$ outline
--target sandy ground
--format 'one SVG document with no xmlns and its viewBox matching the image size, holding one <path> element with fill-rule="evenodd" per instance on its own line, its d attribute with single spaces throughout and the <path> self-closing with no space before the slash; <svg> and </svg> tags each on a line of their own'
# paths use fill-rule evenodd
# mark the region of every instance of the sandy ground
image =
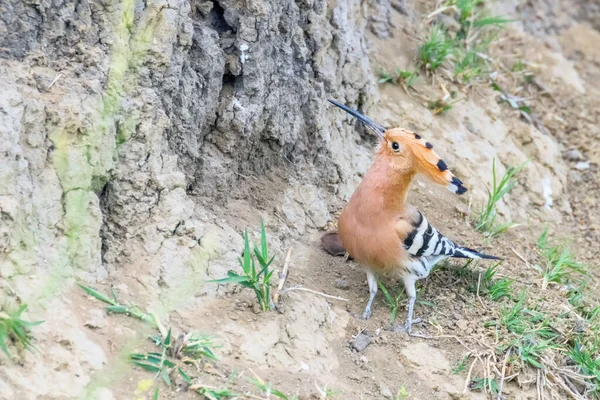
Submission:
<svg viewBox="0 0 600 400">
<path fill-rule="evenodd" d="M 302 399 L 319 398 L 319 388 L 331 389 L 339 399 L 489 399 L 481 392 L 470 391 L 468 375 L 471 361 L 461 367 L 464 357 L 494 343 L 494 332 L 482 323 L 496 318 L 502 304 L 482 297 L 472 290 L 479 272 L 490 264 L 483 262 L 470 265 L 471 274 L 456 273 L 461 263 L 441 267 L 420 284 L 415 314 L 425 321 L 416 327 L 416 332 L 433 338 L 412 337 L 391 330 L 390 313 L 381 294 L 375 299 L 373 317 L 366 322 L 353 316 L 361 313 L 369 294 L 364 273 L 356 263 L 326 254 L 319 245 L 323 231 L 307 225 L 304 233 L 288 239 L 281 231 L 283 193 L 289 185 L 284 178 L 259 177 L 248 199 L 212 204 L 213 211 L 237 231 L 258 226 L 261 215 L 267 214 L 267 230 L 275 245 L 277 270 L 282 267 L 286 250 L 292 248 L 288 287 L 298 286 L 348 300 L 342 301 L 299 290 L 283 294 L 279 311 L 257 313 L 251 291 L 205 282 L 191 289 L 192 297 L 181 297 L 165 319 L 175 332 L 195 331 L 216 336 L 218 363 L 206 362 L 193 371 L 207 386 L 228 387 L 238 393 L 258 391 L 244 379 L 255 374 L 285 393 L 299 393 Z M 504 258 L 497 274 L 514 279 L 516 289 L 527 288 L 539 298 L 543 308 L 562 308 L 566 302 L 564 290 L 556 286 L 542 291 L 539 273 L 531 266 L 542 262 L 535 242 L 547 225 L 554 241 L 568 241 L 577 257 L 591 266 L 590 297 L 597 286 L 597 242 L 600 237 L 599 175 L 600 157 L 599 122 L 600 34 L 585 23 L 573 23 L 545 38 L 543 27 L 509 28 L 493 46 L 491 56 L 509 63 L 508 56 L 529 61 L 537 79 L 549 92 L 535 85 L 523 86 L 516 76 L 502 83 L 511 91 L 520 87 L 549 132 L 544 134 L 520 119 L 516 111 L 497 101 L 497 93 L 483 83 L 464 92 L 448 81 L 446 86 L 465 98 L 444 115 L 434 116 L 422 104 L 442 94 L 438 81 L 422 75 L 412 92 L 390 84 L 379 86 L 379 100 L 370 115 L 386 124 L 407 126 L 431 141 L 457 175 L 468 182 L 473 196 L 458 197 L 419 178 L 408 197 L 442 233 L 466 246 L 481 249 Z M 33 399 L 27 389 L 26 374 L 44 374 L 44 369 L 28 371 L 29 359 L 42 357 L 54 371 L 64 370 L 55 386 L 64 388 L 84 370 L 90 376 L 85 397 L 104 399 L 151 399 L 155 385 L 146 384 L 153 375 L 127 364 L 126 354 L 157 349 L 145 336 L 154 332 L 137 320 L 120 315 L 106 315 L 101 304 L 75 287 L 63 293 L 70 310 L 55 310 L 35 334 L 36 341 L 53 340 L 56 354 L 25 353 L 13 366 L 4 365 L 0 377 L 17 384 L 11 388 L 0 379 L 0 398 Z M 557 177 L 556 198 L 551 211 L 545 210 L 541 188 L 531 187 L 542 177 L 539 169 L 525 170 L 509 199 L 502 205 L 503 216 L 521 224 L 490 242 L 467 223 L 478 208 L 490 176 L 489 151 L 497 155 L 505 165 L 514 165 L 527 156 Z M 419 36 L 425 31 L 411 16 L 392 11 L 392 38 L 384 40 L 370 35 L 372 63 L 388 70 L 413 67 Z M 112 270 L 106 284 L 96 286 L 104 293 L 113 285 L 121 299 L 152 306 L 152 295 L 139 278 L 145 273 L 142 259 L 138 270 Z M 535 379 L 525 371 L 505 385 L 504 393 L 507 399 L 536 399 Z M 65 314 L 86 328 L 85 337 L 52 337 L 53 327 Z M 178 383 L 172 391 L 162 384 L 159 398 L 198 398 Z M 89 349 L 76 360 L 68 358 L 68 349 L 75 343 Z M 79 395 L 64 389 L 37 398 L 70 398 Z M 386 278 L 386 287 L 401 292 L 402 284 Z M 414 12 L 430 12 L 432 5 L 418 3 Z M 405 318 L 405 300 L 401 301 L 397 322 Z M 471 378 L 482 376 L 480 363 L 471 370 Z M 478 137 L 487 138 L 485 146 L 478 145 Z M 269 186 L 270 195 L 259 189 Z"/>
</svg>

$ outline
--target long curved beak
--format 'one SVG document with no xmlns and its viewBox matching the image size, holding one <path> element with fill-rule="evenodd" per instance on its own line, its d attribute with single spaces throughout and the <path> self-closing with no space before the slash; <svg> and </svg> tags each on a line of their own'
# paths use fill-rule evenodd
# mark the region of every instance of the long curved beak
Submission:
<svg viewBox="0 0 600 400">
<path fill-rule="evenodd" d="M 382 125 L 377 123 L 373 121 L 369 118 L 355 110 L 350 108 L 343 104 L 333 100 L 329 99 L 328 101 L 334 105 L 340 108 L 356 118 L 361 122 L 369 129 L 375 133 L 381 140 L 385 139 L 384 134 L 386 130 Z"/>
</svg>

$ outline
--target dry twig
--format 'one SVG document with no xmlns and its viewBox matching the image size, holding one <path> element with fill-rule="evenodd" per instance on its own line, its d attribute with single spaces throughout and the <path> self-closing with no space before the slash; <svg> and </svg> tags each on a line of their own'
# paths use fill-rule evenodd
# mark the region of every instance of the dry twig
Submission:
<svg viewBox="0 0 600 400">
<path fill-rule="evenodd" d="M 288 292 L 296 290 L 309 292 L 315 294 L 320 295 L 324 297 L 342 301 L 348 302 L 349 300 L 345 298 L 330 295 L 310 289 L 302 287 L 293 287 L 281 291 L 282 295 Z"/>
<path fill-rule="evenodd" d="M 511 348 L 509 348 L 507 352 L 503 361 L 503 363 L 500 382 L 497 396 L 497 400 L 501 400 L 502 398 L 503 385 L 504 385 L 506 369 L 507 362 L 511 352 Z"/>
<path fill-rule="evenodd" d="M 519 253 L 513 248 L 510 249 L 516 254 L 519 259 L 520 259 L 526 264 L 528 268 L 532 268 L 532 265 Z"/>
<path fill-rule="evenodd" d="M 292 249 L 290 247 L 287 252 L 283 267 L 281 272 L 279 275 L 279 281 L 276 289 L 273 295 L 273 303 L 277 305 L 279 299 L 280 293 L 284 286 L 287 281 Z"/>
<path fill-rule="evenodd" d="M 463 393 L 466 393 L 470 382 L 471 380 L 472 371 L 476 362 L 478 361 L 478 358 L 475 358 L 472 363 L 469 369 L 465 383 L 463 391 Z"/>
</svg>

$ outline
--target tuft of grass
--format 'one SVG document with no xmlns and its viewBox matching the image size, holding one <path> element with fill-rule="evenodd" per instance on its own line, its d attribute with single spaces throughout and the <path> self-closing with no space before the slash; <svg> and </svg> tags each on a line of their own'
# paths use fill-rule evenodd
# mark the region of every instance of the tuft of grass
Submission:
<svg viewBox="0 0 600 400">
<path fill-rule="evenodd" d="M 448 57 L 454 53 L 454 46 L 451 40 L 447 36 L 446 32 L 438 25 L 433 25 L 426 40 L 418 49 L 419 63 L 425 70 L 434 71 L 444 64 Z"/>
<path fill-rule="evenodd" d="M 482 78 L 486 76 L 495 68 L 494 61 L 487 56 L 489 46 L 497 37 L 499 30 L 512 20 L 499 16 L 493 16 L 487 15 L 483 0 L 446 0 L 435 13 L 453 11 L 452 15 L 458 23 L 459 28 L 456 33 L 446 32 L 437 25 L 432 26 L 428 37 L 419 49 L 419 61 L 422 69 L 434 71 L 445 63 L 454 67 L 454 77 L 464 85 L 477 78 Z"/>
<path fill-rule="evenodd" d="M 404 296 L 403 297 L 404 290 L 399 290 L 397 294 L 393 297 L 383 284 L 379 278 L 377 278 L 377 282 L 380 289 L 384 295 L 385 300 L 387 305 L 390 309 L 391 313 L 390 314 L 390 325 L 393 325 L 394 321 L 395 321 L 400 304 L 400 302 Z"/>
<path fill-rule="evenodd" d="M 556 333 L 550 327 L 550 317 L 545 313 L 540 312 L 534 308 L 528 308 L 526 303 L 528 291 L 523 290 L 519 295 L 514 305 L 504 305 L 500 312 L 498 319 L 486 322 L 484 326 L 494 326 L 504 328 L 509 332 L 517 335 L 534 334 L 543 339 L 552 339 L 556 337 Z"/>
<path fill-rule="evenodd" d="M 512 223 L 496 224 L 497 210 L 497 203 L 507 194 L 513 189 L 517 182 L 513 178 L 523 167 L 528 161 L 517 166 L 508 168 L 502 178 L 498 181 L 496 176 L 495 165 L 495 157 L 492 164 L 492 173 L 493 177 L 492 184 L 492 189 L 487 188 L 488 194 L 488 199 L 486 204 L 482 209 L 476 220 L 475 225 L 476 230 L 485 233 L 491 238 L 517 225 Z"/>
<path fill-rule="evenodd" d="M 189 385 L 193 380 L 185 371 L 182 364 L 177 365 L 177 359 L 181 363 L 194 365 L 198 371 L 202 370 L 199 362 L 201 358 L 209 359 L 214 361 L 218 360 L 211 349 L 213 344 L 210 337 L 193 333 L 182 335 L 177 339 L 172 336 L 173 335 L 170 327 L 165 337 L 158 335 L 150 338 L 159 348 L 161 352 L 133 353 L 129 355 L 130 363 L 150 372 L 155 373 L 155 378 L 160 377 L 164 381 L 167 386 L 172 387 L 173 372 L 177 372 L 181 379 Z M 202 388 L 207 389 L 199 385 L 198 390 Z"/>
<path fill-rule="evenodd" d="M 432 111 L 433 115 L 441 115 L 452 109 L 454 104 L 464 99 L 457 99 L 451 102 L 447 102 L 443 99 L 436 99 L 438 100 L 430 101 L 428 104 L 428 108 Z"/>
<path fill-rule="evenodd" d="M 512 298 L 512 292 L 511 288 L 514 281 L 504 277 L 496 280 L 494 278 L 497 272 L 497 269 L 500 263 L 494 265 L 487 268 L 483 276 L 483 288 L 487 291 L 487 295 L 492 301 L 497 301 L 503 298 Z"/>
<path fill-rule="evenodd" d="M 160 376 L 169 387 L 172 385 L 170 375 L 171 368 L 175 368 L 175 364 L 166 357 L 166 348 L 163 346 L 162 353 L 154 352 L 149 352 L 145 354 L 135 353 L 130 354 L 130 362 L 135 365 L 140 367 L 145 370 L 156 374 L 156 378 Z M 183 372 L 180 368 L 179 370 Z"/>
<path fill-rule="evenodd" d="M 494 379 L 490 378 L 474 378 L 472 381 L 470 386 L 471 390 L 477 390 L 485 392 L 489 392 L 493 394 L 497 394 L 499 389 L 498 384 Z"/>
<path fill-rule="evenodd" d="M 167 354 L 173 357 L 184 360 L 184 362 L 197 364 L 194 362 L 204 357 L 214 361 L 218 361 L 218 358 L 213 353 L 212 348 L 216 347 L 213 341 L 213 337 L 206 335 L 198 334 L 194 332 L 189 332 L 188 334 L 180 336 L 176 342 L 176 345 L 171 346 L 171 343 L 166 343 L 167 339 L 171 339 L 169 334 L 165 339 L 161 335 L 151 336 L 150 338 L 157 346 L 166 347 L 168 351 Z"/>
<path fill-rule="evenodd" d="M 528 333 L 513 340 L 511 344 L 520 360 L 522 365 L 528 365 L 539 369 L 543 369 L 542 358 L 544 352 L 550 350 L 558 348 L 553 339 L 544 339 L 533 333 Z"/>
<path fill-rule="evenodd" d="M 34 350 L 35 348 L 31 342 L 30 328 L 39 325 L 45 321 L 28 322 L 20 318 L 29 305 L 23 303 L 16 311 L 11 313 L 0 311 L 0 347 L 9 359 L 11 358 L 8 348 L 7 343 L 12 342 L 19 343 L 27 350 Z"/>
<path fill-rule="evenodd" d="M 460 56 L 457 61 L 454 68 L 454 73 L 457 78 L 464 83 L 467 83 L 473 79 L 483 74 L 486 68 L 485 64 L 481 58 L 475 50 L 469 50 Z"/>
<path fill-rule="evenodd" d="M 593 342 L 586 345 L 577 341 L 573 345 L 568 351 L 567 354 L 576 366 L 580 373 L 587 377 L 588 382 L 590 383 L 587 389 L 592 398 L 600 398 L 600 344 L 598 341 L 598 337 L 596 335 L 596 340 Z"/>
<path fill-rule="evenodd" d="M 87 294 L 105 303 L 110 304 L 104 308 L 110 313 L 123 314 L 134 317 L 150 324 L 155 327 L 159 325 L 155 316 L 151 313 L 144 313 L 136 306 L 132 304 L 128 305 L 121 304 L 113 287 L 111 291 L 110 297 L 101 293 L 95 289 L 79 284 L 77 285 L 84 290 Z"/>
<path fill-rule="evenodd" d="M 201 385 L 191 385 L 193 379 L 185 372 L 186 365 L 195 365 L 197 372 L 202 370 L 201 360 L 206 359 L 214 361 L 218 360 L 211 349 L 215 346 L 212 341 L 213 337 L 192 332 L 175 337 L 170 329 L 166 330 L 153 313 L 147 314 L 142 312 L 135 306 L 126 306 L 120 303 L 113 288 L 110 295 L 106 295 L 94 289 L 78 284 L 90 296 L 110 305 L 105 308 L 109 312 L 129 315 L 148 323 L 159 330 L 161 334 L 149 337 L 160 350 L 144 353 L 130 353 L 128 358 L 130 363 L 147 371 L 155 374 L 154 379 L 161 378 L 168 387 L 174 387 L 173 380 L 178 377 L 186 383 L 190 389 L 209 399 L 222 399 L 239 396 L 235 394 L 225 395 L 228 391 L 224 389 L 211 388 Z M 153 398 L 158 398 L 159 388 L 157 385 Z"/>
<path fill-rule="evenodd" d="M 524 317 L 525 304 L 527 293 L 524 289 L 519 296 L 516 303 L 512 306 L 503 305 L 498 321 L 490 321 L 485 324 L 485 326 L 491 326 L 504 327 L 510 332 L 518 334 L 522 334 L 527 330 L 528 326 Z"/>
<path fill-rule="evenodd" d="M 467 361 L 469 360 L 469 356 L 467 355 L 466 354 L 456 366 L 451 369 L 451 374 L 454 375 L 458 375 L 466 369 Z"/>
<path fill-rule="evenodd" d="M 254 252 L 250 251 L 250 242 L 247 229 L 244 233 L 244 249 L 242 257 L 237 259 L 244 274 L 239 274 L 231 270 L 227 272 L 228 278 L 209 281 L 217 283 L 237 283 L 246 288 L 250 288 L 254 290 L 259 305 L 262 311 L 267 311 L 273 309 L 274 307 L 271 297 L 270 286 L 270 280 L 274 271 L 268 267 L 273 263 L 274 256 L 269 259 L 269 255 L 265 228 L 263 220 L 261 223 L 261 240 L 260 249 L 254 245 Z"/>
<path fill-rule="evenodd" d="M 403 70 L 398 68 L 395 73 L 396 74 L 391 74 L 385 71 L 380 71 L 380 78 L 377 83 L 383 83 L 404 84 L 408 87 L 412 87 L 418 76 L 418 72 L 416 70 L 414 71 Z"/>
<path fill-rule="evenodd" d="M 548 242 L 548 231 L 546 228 L 538 240 L 537 245 L 542 252 L 545 259 L 545 267 L 535 265 L 535 269 L 542 275 L 543 280 L 542 289 L 545 289 L 550 283 L 557 284 L 563 283 L 575 273 L 586 274 L 586 269 L 585 265 L 576 261 L 574 256 L 567 247 L 561 246 L 551 246 Z"/>
<path fill-rule="evenodd" d="M 399 390 L 396 396 L 395 400 L 402 400 L 407 399 L 409 398 L 409 394 L 406 389 L 404 385 L 402 385 Z"/>
</svg>

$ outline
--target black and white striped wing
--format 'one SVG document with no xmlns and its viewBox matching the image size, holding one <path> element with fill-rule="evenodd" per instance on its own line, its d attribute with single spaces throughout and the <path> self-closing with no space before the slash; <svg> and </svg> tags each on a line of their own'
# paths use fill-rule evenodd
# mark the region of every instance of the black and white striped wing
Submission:
<svg viewBox="0 0 600 400">
<path fill-rule="evenodd" d="M 457 247 L 455 243 L 448 239 L 429 223 L 422 213 L 418 212 L 418 217 L 412 224 L 413 229 L 404 241 L 404 246 L 410 255 L 418 257 L 434 256 L 439 255 L 453 256 Z"/>
<path fill-rule="evenodd" d="M 468 248 L 459 246 L 455 243 L 443 235 L 429 223 L 422 213 L 418 212 L 418 215 L 412 225 L 412 230 L 404 241 L 404 245 L 407 251 L 411 256 L 416 257 L 445 256 L 459 258 L 471 258 L 500 259 L 500 258 L 480 253 L 475 250 Z"/>
</svg>

